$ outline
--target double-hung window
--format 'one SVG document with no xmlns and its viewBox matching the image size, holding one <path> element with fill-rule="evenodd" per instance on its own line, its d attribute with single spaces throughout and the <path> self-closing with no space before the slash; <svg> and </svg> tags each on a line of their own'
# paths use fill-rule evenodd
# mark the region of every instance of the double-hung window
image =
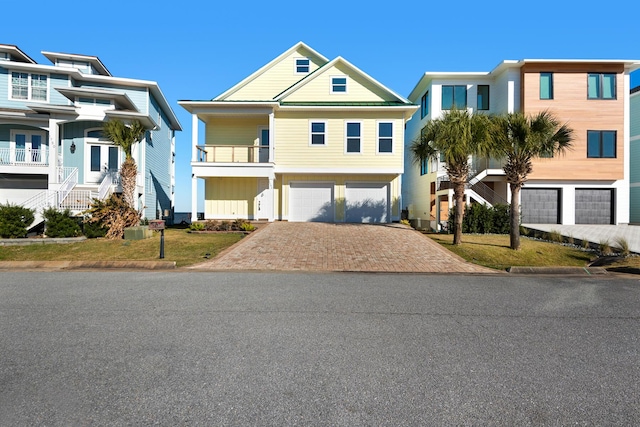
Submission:
<svg viewBox="0 0 640 427">
<path fill-rule="evenodd" d="M 467 89 L 466 85 L 442 85 L 442 110 L 450 110 L 454 108 L 459 109 L 463 109 L 467 108 Z"/>
<path fill-rule="evenodd" d="M 326 145 L 326 122 L 322 121 L 310 121 L 310 145 L 316 146 L 317 145 Z"/>
<path fill-rule="evenodd" d="M 477 85 L 477 110 L 489 110 L 489 85 Z"/>
<path fill-rule="evenodd" d="M 378 122 L 378 153 L 393 153 L 393 122 Z"/>
<path fill-rule="evenodd" d="M 22 73 L 23 72 L 11 72 L 11 99 L 20 100 L 47 101 L 48 83 L 48 79 L 46 75 Z"/>
<path fill-rule="evenodd" d="M 429 93 L 428 91 L 422 96 L 421 101 L 421 119 L 425 117 L 429 114 Z"/>
<path fill-rule="evenodd" d="M 588 99 L 616 99 L 616 75 L 608 73 L 588 73 Z"/>
<path fill-rule="evenodd" d="M 346 153 L 361 153 L 361 122 L 346 122 Z"/>
<path fill-rule="evenodd" d="M 344 76 L 339 76 L 337 77 L 331 77 L 331 93 L 346 93 L 347 91 L 347 78 Z"/>
<path fill-rule="evenodd" d="M 549 72 L 541 72 L 540 75 L 540 94 L 539 98 L 542 100 L 550 100 L 554 99 L 553 90 L 553 73 Z"/>
<path fill-rule="evenodd" d="M 597 131 L 589 130 L 587 133 L 587 158 L 616 158 L 616 140 L 617 138 L 616 131 Z"/>
<path fill-rule="evenodd" d="M 295 61 L 295 73 L 298 74 L 305 74 L 309 73 L 310 69 L 310 60 L 307 58 L 297 58 Z"/>
</svg>

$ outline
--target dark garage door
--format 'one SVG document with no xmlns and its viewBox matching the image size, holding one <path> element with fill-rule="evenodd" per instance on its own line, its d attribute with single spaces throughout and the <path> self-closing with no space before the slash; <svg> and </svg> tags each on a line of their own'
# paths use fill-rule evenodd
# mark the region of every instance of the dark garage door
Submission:
<svg viewBox="0 0 640 427">
<path fill-rule="evenodd" d="M 525 224 L 559 224 L 560 206 L 560 189 L 540 189 L 530 188 L 528 189 L 522 189 L 521 198 L 521 222 Z"/>
<path fill-rule="evenodd" d="M 575 220 L 576 224 L 613 224 L 613 207 L 614 195 L 612 189 L 575 189 Z"/>
</svg>

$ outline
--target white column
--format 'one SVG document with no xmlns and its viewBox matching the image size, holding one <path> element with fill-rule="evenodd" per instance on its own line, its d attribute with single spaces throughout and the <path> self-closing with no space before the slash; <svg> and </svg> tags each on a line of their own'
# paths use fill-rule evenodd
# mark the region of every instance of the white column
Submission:
<svg viewBox="0 0 640 427">
<path fill-rule="evenodd" d="M 275 143 L 274 134 L 275 136 L 274 128 L 275 122 L 274 118 L 274 114 L 272 111 L 269 115 L 269 162 L 272 163 L 275 161 L 274 152 L 274 147 Z"/>
<path fill-rule="evenodd" d="M 193 113 L 192 116 L 192 162 L 196 162 L 198 158 L 198 152 L 197 148 L 198 142 L 198 118 L 197 114 Z"/>
<path fill-rule="evenodd" d="M 58 148 L 59 136 L 60 134 L 58 120 L 50 118 L 48 129 L 49 134 L 48 143 L 48 161 L 49 167 L 48 180 L 49 184 L 57 183 L 57 184 L 61 183 L 58 172 L 58 167 L 62 167 L 62 162 L 58 163 Z"/>
<path fill-rule="evenodd" d="M 198 179 L 193 173 L 192 175 L 192 190 L 191 217 L 191 221 L 192 223 L 196 221 L 197 221 L 198 203 Z"/>
<path fill-rule="evenodd" d="M 274 182 L 275 178 L 271 175 L 268 180 L 269 182 L 269 190 L 270 206 L 268 214 L 268 220 L 269 222 L 273 222 L 275 218 L 275 199 Z"/>
</svg>

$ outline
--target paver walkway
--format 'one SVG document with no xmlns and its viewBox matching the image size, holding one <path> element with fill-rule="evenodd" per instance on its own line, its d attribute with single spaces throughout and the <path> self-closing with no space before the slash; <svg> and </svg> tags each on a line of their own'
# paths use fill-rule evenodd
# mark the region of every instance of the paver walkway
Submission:
<svg viewBox="0 0 640 427">
<path fill-rule="evenodd" d="M 485 268 L 466 262 L 420 233 L 408 227 L 397 224 L 382 225 L 274 222 L 261 228 L 213 259 L 190 267 L 194 269 L 209 270 L 251 270 L 396 272 L 473 273 L 499 273 L 498 271 Z"/>
</svg>

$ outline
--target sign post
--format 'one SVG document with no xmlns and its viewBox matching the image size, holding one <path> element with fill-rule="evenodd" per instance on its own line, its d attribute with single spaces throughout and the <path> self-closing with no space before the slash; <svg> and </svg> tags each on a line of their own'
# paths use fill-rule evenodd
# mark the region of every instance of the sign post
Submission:
<svg viewBox="0 0 640 427">
<path fill-rule="evenodd" d="M 160 253 L 159 257 L 160 259 L 164 259 L 164 234 L 165 224 L 164 220 L 150 220 L 149 223 L 149 229 L 155 231 L 160 231 L 161 233 L 160 244 Z"/>
</svg>

